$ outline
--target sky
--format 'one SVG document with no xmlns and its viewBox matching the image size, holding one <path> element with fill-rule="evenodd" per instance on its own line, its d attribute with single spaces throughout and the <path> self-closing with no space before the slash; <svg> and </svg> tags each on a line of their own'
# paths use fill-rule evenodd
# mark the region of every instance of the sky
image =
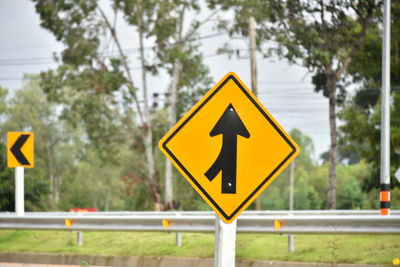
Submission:
<svg viewBox="0 0 400 267">
<path fill-rule="evenodd" d="M 319 93 L 315 93 L 310 80 L 312 75 L 304 68 L 297 65 L 292 65 L 285 61 L 275 57 L 265 58 L 259 52 L 257 56 L 258 88 L 258 98 L 272 115 L 287 132 L 296 127 L 313 139 L 315 148 L 314 158 L 318 159 L 320 154 L 328 150 L 329 144 L 328 100 Z M 23 74 L 37 74 L 55 67 L 58 65 L 52 60 L 53 54 L 62 51 L 63 45 L 57 42 L 51 33 L 40 26 L 39 15 L 35 13 L 34 5 L 31 1 L 23 0 L 1 0 L 0 6 L 0 86 L 10 89 L 11 93 L 23 86 Z M 226 55 L 217 55 L 217 50 L 228 41 L 234 48 L 244 49 L 248 48 L 248 40 L 240 38 L 229 39 L 228 35 L 216 32 L 213 20 L 203 25 L 200 30 L 199 35 L 204 36 L 216 35 L 214 37 L 202 39 L 200 49 L 205 56 L 205 64 L 209 69 L 214 82 L 218 82 L 226 73 L 231 71 L 236 73 L 249 88 L 251 84 L 250 75 L 250 59 L 246 54 L 238 58 L 234 57 L 230 58 Z M 133 30 L 125 24 L 120 16 L 117 20 L 117 33 L 120 37 L 123 49 L 138 48 L 137 36 Z M 155 77 L 148 77 L 150 93 L 165 93 L 170 79 L 164 72 Z M 129 58 L 130 64 L 133 69 L 133 76 L 140 75 L 138 54 L 132 53 Z M 186 20 L 188 25 L 194 18 L 207 18 L 211 11 L 204 11 L 199 14 L 188 14 Z M 112 11 L 105 6 L 106 14 L 112 18 Z M 102 1 L 102 5 L 106 6 L 106 1 Z"/>
</svg>

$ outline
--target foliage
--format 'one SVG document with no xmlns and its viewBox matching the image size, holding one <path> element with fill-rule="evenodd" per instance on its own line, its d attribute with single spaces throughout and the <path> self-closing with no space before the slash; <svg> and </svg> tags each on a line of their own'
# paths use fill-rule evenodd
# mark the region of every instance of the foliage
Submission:
<svg viewBox="0 0 400 267">
<path fill-rule="evenodd" d="M 345 103 L 345 107 L 339 116 L 345 123 L 341 128 L 341 145 L 345 151 L 356 151 L 360 157 L 372 164 L 373 167 L 370 175 L 370 179 L 365 181 L 363 185 L 367 190 L 371 190 L 380 186 L 380 138 L 381 110 L 380 99 L 381 75 L 381 61 L 382 41 L 377 28 L 374 28 L 375 31 L 368 35 L 365 43 L 352 68 L 350 69 L 355 81 L 361 82 L 361 86 L 352 99 Z M 391 15 L 392 21 L 391 30 L 391 73 L 390 75 L 392 87 L 391 121 L 390 138 L 391 183 L 392 187 L 398 187 L 399 183 L 394 179 L 394 173 L 400 166 L 400 155 L 396 153 L 400 146 L 400 94 L 398 93 L 400 84 L 400 69 L 398 49 L 400 45 L 400 3 L 392 3 L 392 10 Z"/>
<path fill-rule="evenodd" d="M 75 127 L 83 128 L 90 144 L 95 147 L 96 153 L 103 161 L 117 166 L 120 146 L 127 146 L 135 149 L 136 153 L 146 155 L 136 157 L 131 154 L 126 155 L 141 160 L 140 168 L 148 171 L 139 171 L 125 167 L 124 173 L 136 173 L 148 187 L 155 208 L 161 208 L 161 193 L 160 172 L 154 169 L 155 141 L 152 131 L 160 131 L 152 126 L 152 119 L 148 107 L 148 91 L 145 77 L 149 74 L 157 75 L 161 69 L 166 69 L 171 76 L 173 63 L 178 57 L 182 63 L 182 74 L 179 82 L 182 98 L 178 103 L 182 113 L 198 96 L 198 91 L 208 85 L 210 79 L 206 79 L 209 71 L 202 63 L 202 56 L 198 51 L 198 46 L 191 40 L 176 41 L 177 29 L 184 10 L 200 10 L 197 1 L 133 1 L 117 0 L 106 3 L 113 9 L 115 18 L 119 12 L 123 14 L 123 21 L 139 34 L 138 42 L 142 72 L 142 81 L 132 75 L 127 56 L 121 45 L 115 26 L 103 10 L 105 4 L 94 1 L 83 1 L 70 0 L 50 3 L 38 0 L 33 0 L 36 5 L 36 10 L 40 17 L 42 26 L 50 31 L 65 47 L 60 58 L 61 65 L 56 69 L 41 73 L 42 87 L 51 101 L 62 105 L 62 118 Z M 112 40 L 118 49 L 117 54 L 106 55 L 103 50 L 107 45 L 108 39 Z M 152 59 L 148 61 L 144 56 L 144 41 L 154 42 L 153 53 L 149 53 Z M 196 36 L 195 31 L 200 25 L 193 20 L 190 39 Z M 144 105 L 139 101 L 138 92 L 143 92 Z M 141 83 L 141 89 L 136 85 Z"/>
<path fill-rule="evenodd" d="M 0 143 L 0 196 L 1 194 L 0 203 L 0 211 L 14 211 L 15 207 L 14 200 L 15 196 L 14 178 L 13 170 L 7 167 L 6 148 L 5 144 Z"/>
<path fill-rule="evenodd" d="M 72 207 L 95 207 L 101 210 L 149 210 L 154 207 L 154 185 L 162 197 L 164 185 L 165 159 L 155 146 L 169 127 L 167 108 L 155 108 L 144 121 L 141 112 L 142 104 L 138 104 L 138 93 L 145 93 L 144 81 L 132 75 L 127 56 L 122 48 L 117 55 L 104 53 L 105 45 L 112 36 L 118 48 L 117 30 L 102 12 L 103 2 L 70 0 L 52 2 L 34 0 L 43 27 L 48 29 L 65 47 L 58 59 L 58 68 L 41 73 L 40 77 L 28 76 L 26 85 L 7 99 L 7 89 L 0 88 L 0 127 L 3 137 L 9 131 L 35 131 L 35 168 L 26 171 L 26 210 L 67 210 Z M 266 56 L 274 52 L 293 63 L 301 64 L 312 72 L 315 89 L 331 99 L 333 111 L 337 103 L 344 106 L 339 117 L 347 123 L 341 128 L 339 155 L 343 164 L 337 167 L 337 208 L 349 209 L 379 208 L 377 191 L 379 166 L 380 107 L 378 88 L 380 83 L 380 45 L 379 26 L 381 1 L 275 1 L 208 0 L 212 12 L 217 7 L 234 12 L 235 18 L 233 22 L 224 21 L 218 26 L 229 30 L 231 34 L 247 35 L 247 19 L 251 14 L 258 23 L 258 42 L 260 49 Z M 161 90 L 172 91 L 175 62 L 180 61 L 181 69 L 178 84 L 177 118 L 181 117 L 204 93 L 212 81 L 199 49 L 198 31 L 202 23 L 196 18 L 189 22 L 183 20 L 186 11 L 197 15 L 201 6 L 199 0 L 181 1 L 154 0 L 148 1 L 116 0 L 108 3 L 115 13 L 122 12 L 124 22 L 141 36 L 143 41 L 154 44 L 141 59 L 143 75 L 157 76 L 163 71 L 172 78 Z M 327 197 L 328 187 L 326 180 L 331 171 L 330 165 L 324 162 L 320 167 L 313 159 L 313 143 L 311 138 L 294 128 L 291 134 L 302 150 L 295 163 L 295 209 L 322 209 L 329 201 Z M 185 210 L 210 210 L 208 206 L 179 173 L 174 169 L 175 207 Z M 260 196 L 263 209 L 287 209 L 289 194 L 289 168 Z M 392 173 L 397 169 L 400 156 L 393 152 L 400 147 L 400 95 L 394 92 L 392 110 L 391 149 Z M 13 171 L 5 167 L 5 158 L 0 156 L 3 168 L 0 172 L 0 205 L 1 210 L 13 210 Z M 393 3 L 392 72 L 393 92 L 400 81 L 397 49 L 399 45 L 399 3 Z M 345 101 L 348 74 L 363 85 L 351 103 Z M 155 160 L 154 178 L 150 180 L 147 172 L 149 144 Z M 278 47 L 272 51 L 265 47 L 272 39 Z M 399 207 L 400 199 L 393 196 L 393 207 Z M 151 132 L 151 143 L 143 136 Z M 0 150 L 5 150 L 4 141 L 0 146 Z M 142 83 L 143 89 L 135 86 Z"/>
<path fill-rule="evenodd" d="M 295 168 L 294 207 L 296 210 L 313 209 L 321 209 L 325 207 L 327 202 L 327 198 L 326 193 L 328 188 L 326 182 L 326 178 L 329 173 L 329 164 L 317 165 L 312 158 L 313 146 L 312 140 L 297 129 L 293 129 L 290 133 L 296 142 L 301 147 L 301 152 L 295 161 Z M 357 164 L 351 165 L 339 165 L 337 172 L 338 181 L 337 185 L 338 189 L 338 193 L 337 204 L 339 209 L 367 209 L 376 208 L 375 203 L 379 203 L 378 195 L 369 194 L 365 190 L 364 184 L 370 181 L 371 166 L 362 161 Z M 262 195 L 262 208 L 269 210 L 281 210 L 288 209 L 289 197 L 289 166 L 266 190 Z"/>
<path fill-rule="evenodd" d="M 48 208 L 53 204 L 48 201 L 49 194 L 54 193 L 55 186 L 53 187 L 55 179 L 57 175 L 54 171 L 57 165 L 56 158 L 62 155 L 56 148 L 60 141 L 59 129 L 56 129 L 54 123 L 55 118 L 53 106 L 48 103 L 43 93 L 38 86 L 37 80 L 33 78 L 25 86 L 22 90 L 17 91 L 15 95 L 6 105 L 4 115 L 4 119 L 1 130 L 4 137 L 8 131 L 33 131 L 35 135 L 35 168 L 25 170 L 25 205 L 27 210 L 39 210 Z M 61 165 L 57 168 L 61 169 L 68 165 Z M 8 178 L 13 180 L 13 174 Z"/>
<path fill-rule="evenodd" d="M 97 150 L 91 149 L 87 149 L 84 156 L 84 160 L 75 165 L 76 171 L 62 188 L 64 207 L 62 205 L 61 208 L 66 209 L 70 207 L 94 207 L 100 210 L 106 210 L 104 211 L 119 209 L 123 208 L 121 194 L 122 196 L 122 182 L 120 178 L 120 166 L 116 165 L 111 165 L 108 163 L 103 161 L 97 154 Z"/>
<path fill-rule="evenodd" d="M 258 42 L 263 45 L 272 41 L 277 44 L 277 48 L 267 50 L 264 54 L 269 55 L 272 51 L 285 58 L 291 63 L 297 63 L 309 69 L 313 74 L 312 82 L 315 86 L 315 91 L 322 91 L 323 95 L 329 98 L 329 117 L 331 142 L 329 159 L 330 163 L 328 198 L 327 208 L 336 209 L 336 183 L 337 145 L 336 106 L 343 102 L 346 84 L 341 84 L 344 80 L 350 65 L 363 44 L 367 34 L 379 20 L 379 13 L 382 2 L 374 0 L 362 1 L 302 1 L 298 0 L 282 1 L 249 1 L 245 3 L 239 0 L 208 0 L 210 7 L 220 6 L 224 10 L 234 9 L 235 17 L 233 25 L 222 24 L 222 27 L 228 27 L 230 31 L 243 35 L 247 35 L 247 21 L 250 16 L 254 17 L 258 24 Z"/>
<path fill-rule="evenodd" d="M 360 185 L 358 181 L 353 177 L 348 177 L 342 186 L 340 191 L 338 193 L 338 208 L 341 209 L 361 209 L 363 206 L 364 200 Z"/>
<path fill-rule="evenodd" d="M 371 163 L 373 167 L 370 178 L 364 186 L 369 190 L 374 187 L 377 188 L 380 186 L 379 176 L 380 170 L 380 135 L 381 107 L 379 101 L 373 108 L 366 110 L 354 103 L 349 103 L 341 113 L 340 117 L 347 123 L 341 127 L 342 135 L 341 141 L 347 150 L 356 150 L 366 161 Z M 391 128 L 390 132 L 391 168 L 391 183 L 394 187 L 398 186 L 393 174 L 400 165 L 400 156 L 395 152 L 400 146 L 400 121 L 396 118 L 400 118 L 400 94 L 397 93 L 392 95 L 393 99 L 391 109 Z"/>
<path fill-rule="evenodd" d="M 116 148 L 112 161 L 105 160 L 99 153 L 98 146 L 85 138 L 85 128 L 79 123 L 71 128 L 70 124 L 56 115 L 56 106 L 48 101 L 35 79 L 15 94 L 15 98 L 8 100 L 4 110 L 4 121 L 1 128 L 4 133 L 9 130 L 29 129 L 35 131 L 35 168 L 26 171 L 26 210 L 47 210 L 52 209 L 67 210 L 73 207 L 95 207 L 100 210 L 149 210 L 153 207 L 148 186 L 142 178 L 144 174 L 144 161 L 143 148 L 133 140 L 127 143 L 113 144 Z M 305 135 L 297 129 L 293 129 L 290 134 L 299 145 L 302 151 L 296 160 L 295 177 L 295 209 L 322 209 L 327 202 L 326 195 L 327 187 L 325 181 L 328 174 L 328 164 L 318 166 L 312 158 L 314 146 L 311 138 Z M 363 162 L 356 165 L 338 166 L 338 207 L 346 209 L 377 208 L 377 193 L 365 193 L 365 184 L 370 182 L 371 166 Z M 273 183 L 261 196 L 263 209 L 287 209 L 289 193 L 289 167 Z M 211 210 L 208 206 L 175 169 L 174 172 L 176 193 L 175 208 L 185 210 Z M 5 197 L 1 201 L 1 209 L 13 211 L 14 207 L 13 198 L 14 191 L 13 174 L 11 169 L 5 168 L 0 173 L 0 189 Z M 155 143 L 163 134 L 167 126 L 165 109 L 160 109 L 153 114 L 154 138 Z M 163 172 L 165 159 L 158 150 L 156 154 L 157 171 Z M 57 204 L 54 200 L 54 182 L 59 179 L 59 199 Z M 33 106 L 29 116 L 25 116 L 26 107 Z M 393 204 L 398 203 L 394 195 Z M 6 166 L 4 157 L 2 166 Z M 47 149 L 51 143 L 52 150 Z"/>
</svg>

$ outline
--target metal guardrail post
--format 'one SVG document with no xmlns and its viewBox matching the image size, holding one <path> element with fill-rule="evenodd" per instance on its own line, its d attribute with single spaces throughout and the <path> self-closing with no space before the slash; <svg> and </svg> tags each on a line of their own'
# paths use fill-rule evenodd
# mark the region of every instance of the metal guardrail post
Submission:
<svg viewBox="0 0 400 267">
<path fill-rule="evenodd" d="M 176 246 L 181 247 L 182 245 L 182 233 L 178 232 L 177 234 L 176 232 Z M 176 213 L 177 218 L 178 217 L 182 215 L 180 213 Z"/>
<path fill-rule="evenodd" d="M 288 237 L 288 252 L 291 253 L 295 251 L 295 236 L 293 234 L 289 234 Z"/>
<path fill-rule="evenodd" d="M 182 247 L 182 234 L 181 232 L 177 232 L 176 235 L 176 246 L 181 247 Z"/>
<path fill-rule="evenodd" d="M 81 231 L 77 231 L 77 244 L 78 246 L 82 246 L 83 244 L 83 232 Z"/>
</svg>

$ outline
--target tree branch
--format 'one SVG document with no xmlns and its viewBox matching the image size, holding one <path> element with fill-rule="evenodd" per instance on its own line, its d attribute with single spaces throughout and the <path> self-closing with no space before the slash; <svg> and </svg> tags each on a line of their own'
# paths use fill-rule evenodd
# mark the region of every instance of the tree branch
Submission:
<svg viewBox="0 0 400 267">
<path fill-rule="evenodd" d="M 97 9 L 101 15 L 105 22 L 110 32 L 113 39 L 117 46 L 118 52 L 122 61 L 125 71 L 126 72 L 129 84 L 129 91 L 133 98 L 135 103 L 141 124 L 143 124 L 145 121 L 142 110 L 141 110 L 140 106 L 139 101 L 136 94 L 133 79 L 131 75 L 129 66 L 127 62 L 126 57 L 124 53 L 121 45 L 117 36 L 115 28 L 113 27 L 104 12 L 100 7 L 94 0 L 93 3 L 95 3 Z"/>
<path fill-rule="evenodd" d="M 369 6 L 368 13 L 366 17 L 361 19 L 362 20 L 361 25 L 361 31 L 357 39 L 354 43 L 349 54 L 340 66 L 339 65 L 337 69 L 335 72 L 336 78 L 339 79 L 343 73 L 347 70 L 348 66 L 354 58 L 361 47 L 365 40 L 366 34 L 368 29 L 371 24 L 371 19 L 373 15 L 375 6 Z"/>
<path fill-rule="evenodd" d="M 180 42 L 182 43 L 187 41 L 195 34 L 199 27 L 211 20 L 214 16 L 218 13 L 219 9 L 217 9 L 211 13 L 207 18 L 200 22 L 198 28 L 194 28 L 181 39 Z"/>
</svg>

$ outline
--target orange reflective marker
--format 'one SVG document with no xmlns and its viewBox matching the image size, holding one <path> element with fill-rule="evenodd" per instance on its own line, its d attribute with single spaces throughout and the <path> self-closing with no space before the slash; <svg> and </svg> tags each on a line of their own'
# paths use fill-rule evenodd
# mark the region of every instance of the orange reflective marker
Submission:
<svg viewBox="0 0 400 267">
<path fill-rule="evenodd" d="M 230 223 L 257 198 L 257 197 L 299 153 L 298 146 L 242 82 L 235 73 L 228 73 L 160 140 L 159 146 L 161 150 L 194 188 L 222 219 L 226 223 Z"/>
<path fill-rule="evenodd" d="M 21 167 L 28 168 L 34 168 L 34 134 L 31 132 L 8 132 L 7 137 L 7 164 L 9 168 Z"/>
</svg>

